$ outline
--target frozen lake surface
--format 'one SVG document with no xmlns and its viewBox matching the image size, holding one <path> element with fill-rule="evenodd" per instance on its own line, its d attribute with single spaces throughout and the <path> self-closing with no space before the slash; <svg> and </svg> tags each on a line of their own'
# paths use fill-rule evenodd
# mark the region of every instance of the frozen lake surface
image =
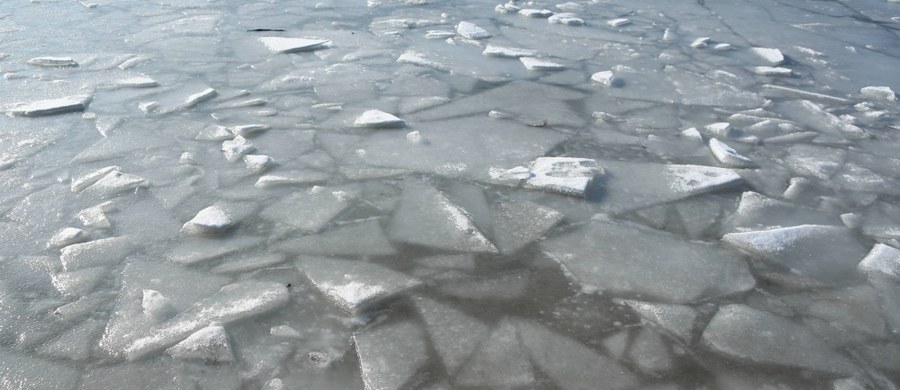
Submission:
<svg viewBox="0 0 900 390">
<path fill-rule="evenodd" d="M 900 4 L 895 0 L 519 1 L 357 0 L 289 1 L 185 0 L 33 0 L 0 4 L 0 365 L 1 389 L 381 389 L 897 389 L 900 384 L 900 108 Z"/>
</svg>

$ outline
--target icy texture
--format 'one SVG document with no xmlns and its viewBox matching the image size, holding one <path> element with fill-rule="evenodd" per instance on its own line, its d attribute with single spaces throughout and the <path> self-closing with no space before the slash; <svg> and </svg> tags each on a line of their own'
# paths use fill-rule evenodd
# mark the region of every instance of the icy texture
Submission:
<svg viewBox="0 0 900 390">
<path fill-rule="evenodd" d="M 10 115 L 19 116 L 34 117 L 84 111 L 92 99 L 90 95 L 65 97 L 31 102 L 13 104 L 5 109 Z"/>
<path fill-rule="evenodd" d="M 453 308 L 423 297 L 416 297 L 415 302 L 418 313 L 422 317 L 431 340 L 449 374 L 452 376 L 462 365 L 487 335 L 490 329 L 483 323 Z"/>
<path fill-rule="evenodd" d="M 401 389 L 426 362 L 427 358 L 427 346 L 423 329 L 415 323 L 406 321 L 397 323 L 387 324 L 371 329 L 366 329 L 353 335 L 353 340 L 360 365 L 363 380 L 366 389 L 379 389 L 390 390 Z"/>
<path fill-rule="evenodd" d="M 306 256 L 297 261 L 297 266 L 321 292 L 341 308 L 352 313 L 356 313 L 414 287 L 420 284 L 418 280 L 379 265 L 366 262 L 319 257 Z"/>
<path fill-rule="evenodd" d="M 265 37 L 260 37 L 259 40 L 266 48 L 275 53 L 289 53 L 316 50 L 325 47 L 330 41 L 324 39 L 306 38 Z"/>
</svg>

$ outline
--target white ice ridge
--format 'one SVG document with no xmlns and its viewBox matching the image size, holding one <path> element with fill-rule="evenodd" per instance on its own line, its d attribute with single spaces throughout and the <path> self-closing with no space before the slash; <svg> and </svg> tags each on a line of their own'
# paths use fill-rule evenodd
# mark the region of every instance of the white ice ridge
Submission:
<svg viewBox="0 0 900 390">
<path fill-rule="evenodd" d="M 306 51 L 311 51 L 327 47 L 331 42 L 331 40 L 315 38 L 297 38 L 275 37 L 260 37 L 259 40 L 269 50 L 276 53 L 290 53 Z"/>
</svg>

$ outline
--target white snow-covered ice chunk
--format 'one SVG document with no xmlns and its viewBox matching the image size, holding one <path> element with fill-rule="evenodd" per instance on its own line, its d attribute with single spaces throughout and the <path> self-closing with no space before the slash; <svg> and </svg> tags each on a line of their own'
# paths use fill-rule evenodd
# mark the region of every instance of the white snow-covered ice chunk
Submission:
<svg viewBox="0 0 900 390">
<path fill-rule="evenodd" d="M 49 360 L 38 359 L 27 355 L 1 350 L 0 355 L 0 383 L 5 389 L 26 390 L 68 390 L 75 389 L 78 385 L 82 376 L 81 372 L 65 365 L 55 363 Z"/>
<path fill-rule="evenodd" d="M 215 89 L 211 88 L 205 88 L 205 89 L 187 96 L 182 104 L 181 108 L 190 108 L 198 104 L 206 101 L 215 97 L 219 94 Z"/>
<path fill-rule="evenodd" d="M 401 128 L 406 126 L 406 122 L 403 120 L 393 115 L 376 109 L 366 111 L 361 114 L 354 120 L 353 125 L 357 127 L 382 128 Z"/>
<path fill-rule="evenodd" d="M 602 86 L 609 87 L 613 86 L 615 79 L 615 77 L 612 71 L 601 71 L 595 73 L 590 77 L 591 81 Z"/>
<path fill-rule="evenodd" d="M 578 17 L 576 14 L 567 12 L 555 14 L 549 17 L 548 20 L 549 23 L 560 24 L 570 26 L 581 26 L 585 24 L 584 19 Z"/>
<path fill-rule="evenodd" d="M 84 111 L 92 99 L 93 95 L 78 95 L 66 97 L 28 102 L 14 103 L 4 108 L 9 115 L 16 116 L 35 117 Z"/>
<path fill-rule="evenodd" d="M 701 340 L 703 346 L 715 352 L 730 358 L 762 364 L 770 364 L 844 375 L 854 373 L 858 368 L 846 358 L 835 351 L 807 328 L 788 319 L 741 304 L 729 304 L 721 307 L 704 330 Z"/>
<path fill-rule="evenodd" d="M 872 100 L 887 101 L 892 102 L 896 101 L 896 94 L 890 87 L 886 86 L 867 86 L 860 89 L 860 96 L 864 98 Z"/>
<path fill-rule="evenodd" d="M 284 252 L 317 255 L 360 256 L 389 256 L 397 253 L 386 236 L 378 219 L 369 219 L 361 222 L 342 225 L 315 235 L 305 235 L 286 240 L 276 248 Z"/>
<path fill-rule="evenodd" d="M 114 196 L 126 192 L 134 191 L 139 188 L 148 186 L 148 181 L 144 178 L 136 175 L 124 173 L 120 171 L 112 171 L 101 178 L 85 189 L 85 193 L 91 193 L 105 198 Z"/>
<path fill-rule="evenodd" d="M 511 254 L 516 252 L 531 243 L 543 237 L 546 233 L 563 219 L 563 214 L 553 209 L 526 201 L 510 202 L 500 202 L 492 211 L 492 222 L 494 243 L 502 254 Z"/>
<path fill-rule="evenodd" d="M 729 138 L 732 134 L 732 127 L 730 123 L 726 122 L 717 122 L 704 126 L 704 129 L 709 133 L 716 136 Z"/>
<path fill-rule="evenodd" d="M 494 35 L 487 31 L 471 22 L 463 21 L 457 25 L 456 31 L 459 35 L 465 38 L 477 40 L 491 37 Z"/>
<path fill-rule="evenodd" d="M 554 14 L 552 11 L 545 9 L 523 8 L 518 11 L 518 14 L 526 17 L 537 18 L 548 18 Z"/>
<path fill-rule="evenodd" d="M 89 234 L 85 231 L 79 228 L 67 227 L 58 232 L 48 241 L 47 246 L 49 248 L 61 248 L 72 244 L 81 243 L 89 240 Z"/>
<path fill-rule="evenodd" d="M 141 300 L 141 307 L 143 314 L 151 318 L 156 322 L 160 322 L 168 319 L 176 313 L 176 309 L 168 298 L 158 291 L 150 289 L 142 289 Z"/>
<path fill-rule="evenodd" d="M 794 101 L 782 103 L 780 106 L 786 116 L 788 116 L 799 124 L 807 126 L 822 133 L 841 137 L 864 138 L 868 136 L 868 132 L 854 125 L 843 120 L 837 116 L 827 111 L 819 105 L 807 100 L 802 100 L 798 102 Z"/>
<path fill-rule="evenodd" d="M 539 53 L 534 50 L 521 48 L 500 46 L 491 44 L 490 43 L 486 45 L 482 55 L 495 57 L 508 58 L 530 57 L 535 56 Z"/>
<path fill-rule="evenodd" d="M 616 295 L 643 296 L 670 303 L 685 303 L 729 295 L 750 290 L 756 283 L 747 265 L 739 254 L 710 244 L 687 241 L 673 235 L 630 223 L 605 220 L 594 218 L 585 226 L 572 232 L 542 242 L 539 247 L 563 268 L 569 277 L 586 290 L 600 289 Z"/>
<path fill-rule="evenodd" d="M 407 183 L 404 187 L 399 206 L 391 222 L 389 233 L 393 240 L 453 251 L 468 252 L 498 253 L 497 249 L 477 227 L 468 212 L 452 202 L 442 193 L 433 187 L 423 183 Z"/>
<path fill-rule="evenodd" d="M 653 373 L 660 373 L 670 371 L 673 367 L 673 362 L 669 352 L 661 336 L 657 333 L 649 328 L 646 327 L 639 330 L 632 343 L 626 355 L 628 359 L 636 365 L 643 371 Z"/>
<path fill-rule="evenodd" d="M 438 61 L 429 58 L 423 53 L 412 50 L 406 50 L 397 58 L 397 62 L 400 63 L 415 65 L 444 71 L 448 69 L 447 65 Z"/>
<path fill-rule="evenodd" d="M 98 205 L 83 210 L 78 213 L 77 216 L 82 223 L 87 227 L 91 227 L 101 229 L 107 229 L 113 227 L 105 213 L 112 207 L 105 207 L 105 205 Z"/>
<path fill-rule="evenodd" d="M 107 166 L 87 174 L 76 179 L 73 179 L 70 186 L 71 190 L 76 193 L 81 191 L 92 185 L 111 172 L 122 170 L 119 166 Z"/>
<path fill-rule="evenodd" d="M 305 256 L 296 261 L 296 265 L 322 293 L 342 309 L 355 314 L 408 290 L 416 287 L 421 284 L 419 280 L 377 264 L 363 261 L 337 259 L 311 256 Z"/>
<path fill-rule="evenodd" d="M 714 44 L 713 50 L 718 51 L 726 51 L 733 50 L 733 45 L 732 45 L 728 43 L 719 43 L 715 45 Z"/>
<path fill-rule="evenodd" d="M 252 154 L 248 154 L 243 156 L 243 160 L 247 168 L 256 171 L 262 171 L 266 169 L 271 165 L 273 161 L 272 157 L 265 155 Z"/>
<path fill-rule="evenodd" d="M 842 280 L 853 271 L 858 262 L 863 258 L 866 252 L 850 230 L 844 227 L 820 225 L 802 225 L 789 227 L 727 234 L 722 237 L 723 241 L 769 261 L 789 268 L 798 274 L 815 278 L 825 282 L 832 283 Z M 817 252 L 816 256 L 809 255 Z"/>
<path fill-rule="evenodd" d="M 483 340 L 488 336 L 490 328 L 480 321 L 458 310 L 446 305 L 424 297 L 414 297 L 415 307 L 425 323 L 427 332 L 449 375 L 453 376 L 465 362 Z"/>
<path fill-rule="evenodd" d="M 703 138 L 700 132 L 695 127 L 691 127 L 682 131 L 680 134 L 685 137 L 688 138 L 700 141 L 702 141 Z"/>
<path fill-rule="evenodd" d="M 234 137 L 234 139 L 223 142 L 221 150 L 229 162 L 234 162 L 240 159 L 245 155 L 257 149 L 255 147 L 252 143 L 242 136 L 239 135 Z"/>
<path fill-rule="evenodd" d="M 130 241 L 128 237 L 113 237 L 69 245 L 61 249 L 61 254 L 60 259 L 64 270 L 69 271 L 73 271 L 78 269 L 118 264 L 132 251 L 134 244 Z"/>
<path fill-rule="evenodd" d="M 353 334 L 352 338 L 359 361 L 362 379 L 365 389 L 394 390 L 401 390 L 428 361 L 428 348 L 424 332 L 419 324 L 411 321 L 403 321 L 384 324 L 374 328 L 369 328 Z"/>
<path fill-rule="evenodd" d="M 223 141 L 233 139 L 235 135 L 231 130 L 231 129 L 225 126 L 215 125 L 217 126 L 210 126 L 205 128 L 199 132 L 195 139 L 199 140 L 210 141 Z"/>
<path fill-rule="evenodd" d="M 483 341 L 478 349 L 464 364 L 460 369 L 455 379 L 455 384 L 467 387 L 498 388 L 516 388 L 534 386 L 536 379 L 534 369 L 528 355 L 521 344 L 518 333 L 513 320 L 508 318 L 501 321 L 491 332 L 487 339 Z"/>
<path fill-rule="evenodd" d="M 200 211 L 190 220 L 181 227 L 181 232 L 190 235 L 204 235 L 219 234 L 224 232 L 234 226 L 235 222 L 231 215 L 218 206 L 213 205 L 205 208 Z"/>
<path fill-rule="evenodd" d="M 77 61 L 71 57 L 55 57 L 48 56 L 44 57 L 38 57 L 32 58 L 26 61 L 27 64 L 36 66 L 47 67 L 76 67 L 79 65 Z"/>
<path fill-rule="evenodd" d="M 254 186 L 258 188 L 269 188 L 285 186 L 307 185 L 310 184 L 320 183 L 331 177 L 330 173 L 315 169 L 301 169 L 299 170 L 285 171 L 264 175 L 259 177 Z"/>
<path fill-rule="evenodd" d="M 220 325 L 212 325 L 201 329 L 195 332 L 177 344 L 167 349 L 167 352 L 174 358 L 185 360 L 196 360 L 211 363 L 225 363 L 234 361 L 234 355 L 225 328 Z"/>
<path fill-rule="evenodd" d="M 565 65 L 550 61 L 535 57 L 518 57 L 527 70 L 562 70 L 566 68 Z"/>
<path fill-rule="evenodd" d="M 761 58 L 768 64 L 772 66 L 776 66 L 780 65 L 784 63 L 785 59 L 782 53 L 779 49 L 772 48 L 752 47 L 750 51 Z"/>
<path fill-rule="evenodd" d="M 876 243 L 868 254 L 856 267 L 864 272 L 879 272 L 900 280 L 900 250 L 890 246 L 879 243 Z"/>
<path fill-rule="evenodd" d="M 603 169 L 597 165 L 597 161 L 591 159 L 567 157 L 540 157 L 531 164 L 530 169 L 533 176 L 527 179 L 524 184 L 524 188 L 529 188 L 557 192 L 562 194 L 583 197 L 594 177 L 599 174 L 603 174 Z"/>
<path fill-rule="evenodd" d="M 686 343 L 690 343 L 692 338 L 692 333 L 695 321 L 698 317 L 698 312 L 691 307 L 684 305 L 646 302 L 631 300 L 622 300 L 622 302 L 638 314 L 641 318 L 676 337 Z"/>
<path fill-rule="evenodd" d="M 611 26 L 612 27 L 621 27 L 629 24 L 632 22 L 627 18 L 618 18 L 610 20 L 607 21 L 607 25 Z"/>
<path fill-rule="evenodd" d="M 277 201 L 264 209 L 259 215 L 274 222 L 295 228 L 307 233 L 315 233 L 325 228 L 330 221 L 352 204 L 355 194 L 323 187 L 314 187 L 314 190 L 296 192 Z"/>
<path fill-rule="evenodd" d="M 690 47 L 695 48 L 706 48 L 708 45 L 711 39 L 710 37 L 702 37 L 695 39 L 690 45 Z"/>
<path fill-rule="evenodd" d="M 752 67 L 752 71 L 756 74 L 765 76 L 780 77 L 788 77 L 792 76 L 793 72 L 790 68 L 782 67 L 760 66 Z"/>
<path fill-rule="evenodd" d="M 296 52 L 311 51 L 327 47 L 331 42 L 331 40 L 315 38 L 298 38 L 276 37 L 260 37 L 259 40 L 266 48 L 275 53 L 291 53 Z"/>
<path fill-rule="evenodd" d="M 712 137 L 709 141 L 709 148 L 716 159 L 718 161 L 727 167 L 736 168 L 747 168 L 755 165 L 752 160 L 742 155 L 726 144 Z"/>
<path fill-rule="evenodd" d="M 52 282 L 54 286 L 61 294 L 71 297 L 79 297 L 89 294 L 102 280 L 106 276 L 107 272 L 104 267 L 93 267 L 67 272 L 61 272 L 52 275 Z"/>
<path fill-rule="evenodd" d="M 125 350 L 128 360 L 135 360 L 173 345 L 195 332 L 213 323 L 225 324 L 266 313 L 286 305 L 290 299 L 287 289 L 282 283 L 251 281 L 247 280 L 223 287 L 218 293 L 197 302 L 171 319 L 153 328 L 148 336 L 142 337 L 131 343 Z"/>
<path fill-rule="evenodd" d="M 150 88 L 159 86 L 159 83 L 155 80 L 147 76 L 140 75 L 119 79 L 114 82 L 113 86 L 120 88 Z"/>
<path fill-rule="evenodd" d="M 799 175 L 814 177 L 823 180 L 828 180 L 839 171 L 844 164 L 846 153 L 844 150 L 840 149 L 800 144 L 788 148 L 789 155 L 784 158 L 784 162 L 787 167 Z"/>
<path fill-rule="evenodd" d="M 568 337 L 551 330 L 542 325 L 523 320 L 516 320 L 515 325 L 518 331 L 522 344 L 536 366 L 554 381 L 559 389 L 566 390 L 589 389 L 600 387 L 607 389 L 630 389 L 638 386 L 639 381 L 636 375 L 612 359 Z"/>
</svg>

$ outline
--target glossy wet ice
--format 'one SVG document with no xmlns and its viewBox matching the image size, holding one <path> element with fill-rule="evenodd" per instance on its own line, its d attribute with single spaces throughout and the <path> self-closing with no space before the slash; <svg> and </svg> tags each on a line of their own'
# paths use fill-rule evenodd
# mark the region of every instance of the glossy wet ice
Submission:
<svg viewBox="0 0 900 390">
<path fill-rule="evenodd" d="M 0 383 L 4 389 L 399 389 L 412 388 L 673 389 L 892 389 L 900 382 L 900 138 L 895 90 L 900 89 L 900 4 L 889 1 L 609 1 L 533 2 L 349 0 L 301 1 L 23 1 L 0 5 L 0 215 Z"/>
</svg>

